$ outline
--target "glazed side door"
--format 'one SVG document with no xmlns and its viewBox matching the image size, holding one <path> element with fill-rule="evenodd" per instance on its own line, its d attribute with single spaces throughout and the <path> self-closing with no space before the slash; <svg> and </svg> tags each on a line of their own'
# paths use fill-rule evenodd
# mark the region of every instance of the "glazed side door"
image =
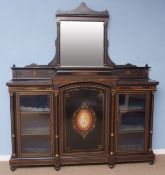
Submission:
<svg viewBox="0 0 165 175">
<path fill-rule="evenodd" d="M 115 151 L 117 154 L 121 154 L 128 153 L 126 154 L 141 153 L 139 152 L 144 153 L 148 151 L 148 139 L 149 117 L 149 105 L 150 93 L 145 91 L 131 91 L 127 92 L 123 91 L 125 92 L 118 92 L 116 97 L 116 104 L 117 108 L 116 113 L 116 122 L 115 127 L 116 125 L 115 134 Z"/>
<path fill-rule="evenodd" d="M 18 148 L 17 146 L 18 157 L 42 157 L 53 156 L 54 143 L 53 140 L 53 129 L 52 125 L 53 121 L 52 98 L 52 93 L 50 92 L 16 92 L 16 120 L 17 136 Z"/>
</svg>

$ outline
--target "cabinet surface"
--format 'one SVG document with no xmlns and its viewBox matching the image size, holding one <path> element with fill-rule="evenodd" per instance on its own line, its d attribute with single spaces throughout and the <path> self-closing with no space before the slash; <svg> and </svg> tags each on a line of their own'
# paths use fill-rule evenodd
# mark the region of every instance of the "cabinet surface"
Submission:
<svg viewBox="0 0 165 175">
<path fill-rule="evenodd" d="M 99 12 L 89 9 L 83 2 L 77 9 L 66 12 L 59 11 L 56 16 L 57 22 L 56 56 L 48 65 L 38 65 L 34 64 L 23 67 L 12 66 L 12 80 L 7 83 L 9 89 L 10 97 L 11 125 L 12 155 L 10 161 L 11 170 L 15 170 L 16 167 L 27 166 L 40 166 L 45 165 L 54 166 L 57 171 L 62 165 L 87 164 L 94 164 L 103 163 L 108 164 L 112 168 L 115 163 L 128 162 L 154 162 L 155 156 L 152 150 L 152 146 L 154 95 L 158 82 L 149 79 L 148 74 L 150 67 L 139 67 L 130 64 L 122 65 L 115 65 L 108 56 L 107 26 L 109 16 L 107 11 Z M 65 32 L 61 41 L 60 24 L 64 27 L 65 21 L 84 22 L 99 22 L 99 29 L 95 33 L 102 31 L 100 49 L 101 56 L 97 57 L 96 63 L 92 60 L 76 62 L 74 66 L 70 66 L 75 59 L 82 58 L 82 53 L 79 57 L 78 52 L 74 52 L 73 47 L 68 50 L 68 43 L 64 43 L 67 34 Z M 95 49 L 96 45 L 90 44 L 90 48 Z M 78 45 L 84 47 L 82 41 Z M 73 37 L 77 29 L 72 32 Z M 70 48 L 76 44 L 73 42 Z M 66 49 L 67 53 L 61 53 Z M 93 53 L 92 59 L 96 58 Z M 80 46 L 81 51 L 80 53 L 84 52 Z M 92 54 L 89 52 L 88 57 Z M 87 41 L 82 39 L 84 43 Z M 61 56 L 63 57 L 61 62 Z M 70 57 L 74 56 L 74 59 Z"/>
</svg>

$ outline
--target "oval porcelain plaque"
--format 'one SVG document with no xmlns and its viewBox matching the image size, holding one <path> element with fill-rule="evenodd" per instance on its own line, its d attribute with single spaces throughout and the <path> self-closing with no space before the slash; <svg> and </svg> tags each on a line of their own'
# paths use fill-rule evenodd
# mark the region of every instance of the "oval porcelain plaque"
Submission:
<svg viewBox="0 0 165 175">
<path fill-rule="evenodd" d="M 91 111 L 85 110 L 81 110 L 78 114 L 76 118 L 76 122 L 77 128 L 79 128 L 81 130 L 87 130 L 91 127 L 92 123 L 92 116 L 90 112 Z"/>
<path fill-rule="evenodd" d="M 73 121 L 72 119 L 73 125 L 74 130 L 75 130 L 80 134 L 82 135 L 84 139 L 85 139 L 89 132 L 90 132 L 95 128 L 96 120 L 95 112 L 90 108 L 85 104 L 87 103 L 84 103 L 74 112 L 73 117 Z"/>
</svg>

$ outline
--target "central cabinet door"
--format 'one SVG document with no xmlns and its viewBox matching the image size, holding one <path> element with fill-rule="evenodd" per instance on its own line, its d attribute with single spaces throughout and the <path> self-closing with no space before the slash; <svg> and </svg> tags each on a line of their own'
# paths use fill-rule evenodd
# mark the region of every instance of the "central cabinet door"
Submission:
<svg viewBox="0 0 165 175">
<path fill-rule="evenodd" d="M 67 86 L 62 89 L 62 133 L 62 154 L 68 153 L 72 153 L 72 154 L 76 153 L 85 154 L 83 153 L 89 154 L 89 152 L 96 153 L 104 152 L 108 152 L 108 140 L 109 116 L 109 112 L 107 112 L 107 104 L 110 100 L 108 90 L 107 88 L 101 85 L 96 85 L 87 83 L 89 84 L 73 85 Z"/>
</svg>

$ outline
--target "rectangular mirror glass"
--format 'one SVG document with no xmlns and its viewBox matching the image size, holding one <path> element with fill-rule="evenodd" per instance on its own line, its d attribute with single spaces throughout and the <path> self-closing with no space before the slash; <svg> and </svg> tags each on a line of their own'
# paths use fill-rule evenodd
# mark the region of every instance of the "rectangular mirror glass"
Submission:
<svg viewBox="0 0 165 175">
<path fill-rule="evenodd" d="M 104 22 L 99 22 L 69 21 L 61 21 L 60 26 L 60 65 L 63 66 L 89 67 L 99 67 L 103 66 L 104 54 Z"/>
</svg>

